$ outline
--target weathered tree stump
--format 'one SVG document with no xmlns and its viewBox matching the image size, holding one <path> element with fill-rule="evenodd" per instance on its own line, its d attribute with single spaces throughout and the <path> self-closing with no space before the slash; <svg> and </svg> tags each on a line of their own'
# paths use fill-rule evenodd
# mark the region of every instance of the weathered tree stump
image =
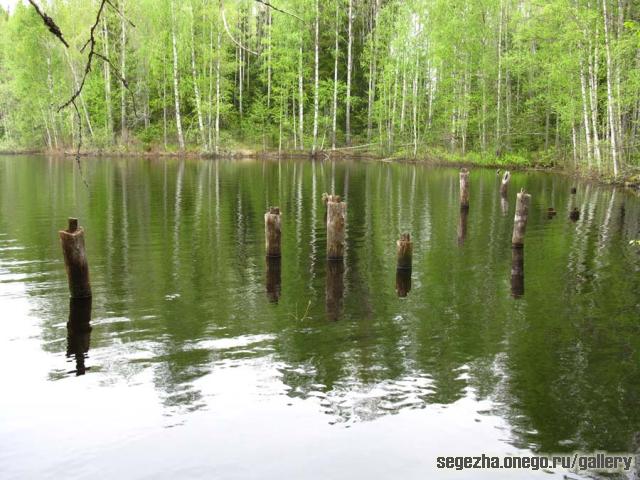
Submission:
<svg viewBox="0 0 640 480">
<path fill-rule="evenodd" d="M 272 303 L 278 303 L 281 293 L 281 257 L 272 257 L 266 256 L 266 288 L 267 296 Z"/>
<path fill-rule="evenodd" d="M 78 220 L 75 218 L 69 218 L 68 223 L 68 229 L 59 231 L 59 235 L 61 242 L 71 298 L 86 298 L 92 296 L 89 275 L 89 269 L 85 250 L 84 233 L 84 229 L 78 226 Z"/>
<path fill-rule="evenodd" d="M 344 258 L 345 238 L 346 212 L 346 204 L 342 202 L 339 196 L 333 195 L 329 195 L 327 203 L 327 258 L 332 259 L 340 259 Z"/>
<path fill-rule="evenodd" d="M 500 193 L 501 197 L 505 198 L 507 196 L 508 190 L 508 186 L 510 181 L 511 175 L 509 171 L 507 169 L 504 174 L 501 181 L 500 189 Z"/>
<path fill-rule="evenodd" d="M 327 317 L 329 320 L 336 321 L 341 317 L 343 306 L 344 284 L 344 262 L 341 260 L 327 260 L 326 287 L 326 305 Z"/>
<path fill-rule="evenodd" d="M 458 245 L 461 246 L 464 244 L 467 234 L 467 230 L 468 216 L 469 212 L 468 208 L 461 207 L 460 212 L 459 221 L 457 231 L 457 237 Z"/>
<path fill-rule="evenodd" d="M 76 366 L 75 372 L 77 376 L 85 374 L 86 370 L 85 363 L 85 354 L 89 351 L 90 345 L 90 335 L 92 328 L 90 324 L 92 307 L 92 297 L 86 297 L 84 298 L 70 298 L 69 319 L 67 323 L 67 346 L 66 355 L 69 359 L 72 355 L 75 358 Z"/>
<path fill-rule="evenodd" d="M 268 212 L 266 212 L 264 217 L 265 221 L 265 239 L 266 257 L 281 257 L 281 226 L 280 209 L 277 207 L 270 207 Z"/>
<path fill-rule="evenodd" d="M 460 207 L 465 209 L 469 209 L 469 172 L 467 168 L 462 168 L 459 173 L 460 195 Z"/>
<path fill-rule="evenodd" d="M 396 290 L 398 297 L 403 298 L 407 296 L 411 289 L 411 281 L 412 269 L 402 269 L 398 268 L 396 274 Z"/>
<path fill-rule="evenodd" d="M 514 224 L 512 238 L 512 246 L 521 248 L 524 244 L 525 234 L 531 195 L 526 193 L 523 188 L 517 195 L 516 210 L 514 220 Z"/>
<path fill-rule="evenodd" d="M 412 269 L 412 244 L 409 233 L 403 233 L 397 243 L 397 269 Z"/>
<path fill-rule="evenodd" d="M 521 298 L 524 294 L 524 250 L 522 247 L 514 246 L 512 248 L 511 286 L 511 295 L 515 298 Z"/>
</svg>

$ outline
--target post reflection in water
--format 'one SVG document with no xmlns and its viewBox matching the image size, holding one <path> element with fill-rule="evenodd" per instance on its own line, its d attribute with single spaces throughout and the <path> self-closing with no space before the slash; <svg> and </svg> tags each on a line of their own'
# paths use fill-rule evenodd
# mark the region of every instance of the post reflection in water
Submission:
<svg viewBox="0 0 640 480">
<path fill-rule="evenodd" d="M 400 269 L 400 268 L 396 270 L 396 290 L 398 297 L 402 298 L 407 296 L 411 289 L 411 279 L 412 269 Z"/>
<path fill-rule="evenodd" d="M 278 303 L 281 293 L 281 257 L 266 257 L 266 288 L 267 296 L 272 303 Z"/>
<path fill-rule="evenodd" d="M 342 259 L 328 259 L 326 265 L 327 265 L 326 280 L 326 311 L 328 320 L 336 321 L 341 318 L 343 308 L 344 284 L 344 263 Z"/>
<path fill-rule="evenodd" d="M 508 199 L 506 194 L 501 194 L 500 197 L 500 201 L 502 216 L 507 215 L 509 207 Z"/>
<path fill-rule="evenodd" d="M 460 213 L 457 234 L 458 245 L 461 246 L 463 245 L 466 239 L 467 233 L 467 224 L 469 211 L 468 207 L 460 207 Z"/>
<path fill-rule="evenodd" d="M 76 373 L 76 376 L 84 375 L 87 369 L 85 365 L 85 356 L 88 352 L 90 347 L 90 337 L 92 328 L 90 324 L 92 307 L 92 298 L 71 298 L 69 306 L 69 319 L 67 323 L 67 347 L 66 354 L 67 358 L 75 357 L 76 369 L 69 373 Z"/>
<path fill-rule="evenodd" d="M 515 298 L 521 298 L 524 294 L 524 249 L 520 246 L 514 246 L 512 249 L 511 283 L 511 295 Z"/>
</svg>

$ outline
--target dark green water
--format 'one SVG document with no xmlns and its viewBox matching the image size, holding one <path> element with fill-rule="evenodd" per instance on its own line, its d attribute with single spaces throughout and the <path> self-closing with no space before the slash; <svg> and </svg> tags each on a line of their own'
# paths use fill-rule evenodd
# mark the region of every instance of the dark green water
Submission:
<svg viewBox="0 0 640 480">
<path fill-rule="evenodd" d="M 147 159 L 83 160 L 88 190 L 72 161 L 39 157 L 0 157 L 0 369 L 3 387 L 0 397 L 0 477 L 10 478 L 471 478 L 470 472 L 445 472 L 435 469 L 436 456 L 486 453 L 491 455 L 585 451 L 636 452 L 640 446 L 640 248 L 629 241 L 640 238 L 640 200 L 626 192 L 573 182 L 569 178 L 540 173 L 514 173 L 507 205 L 500 202 L 497 177 L 493 170 L 472 170 L 471 206 L 465 229 L 460 223 L 457 170 L 374 163 L 215 161 Z M 90 336 L 83 328 L 68 333 L 69 300 L 57 230 L 65 227 L 67 216 L 78 216 L 85 230 L 94 294 Z M 327 265 L 322 192 L 333 190 L 348 202 L 346 259 L 343 268 Z M 524 294 L 513 296 L 511 239 L 516 193 L 524 186 L 532 195 L 524 258 Z M 264 261 L 264 215 L 269 204 L 282 209 L 283 250 L 279 277 Z M 411 231 L 415 248 L 410 290 L 403 299 L 396 292 L 395 241 L 403 231 Z M 529 478 L 549 474 L 524 470 L 504 472 L 475 471 L 472 478 Z M 568 217 L 573 200 L 581 217 L 574 223 Z M 558 216 L 548 220 L 547 207 L 555 207 Z M 72 353 L 90 347 L 85 357 Z M 571 186 L 579 190 L 572 201 Z"/>
</svg>

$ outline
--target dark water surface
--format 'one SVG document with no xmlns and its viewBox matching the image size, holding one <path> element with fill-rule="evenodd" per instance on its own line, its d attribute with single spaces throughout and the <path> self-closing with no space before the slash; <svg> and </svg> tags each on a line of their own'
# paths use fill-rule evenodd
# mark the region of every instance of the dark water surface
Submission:
<svg viewBox="0 0 640 480">
<path fill-rule="evenodd" d="M 640 248 L 629 241 L 640 238 L 640 201 L 627 192 L 572 182 L 569 178 L 541 173 L 514 173 L 507 204 L 501 204 L 494 170 L 472 170 L 471 206 L 465 226 L 460 223 L 457 170 L 406 165 L 285 161 L 216 161 L 153 159 L 83 160 L 88 191 L 73 161 L 40 157 L 0 157 L 0 478 L 239 478 L 554 478 L 540 471 L 444 472 L 435 469 L 436 456 L 588 451 L 637 452 L 640 441 Z M 68 330 L 69 298 L 57 231 L 66 226 L 67 216 L 77 216 L 84 227 L 94 292 L 91 331 L 81 322 Z M 322 192 L 333 190 L 348 202 L 346 259 L 343 267 L 327 266 Z M 524 295 L 511 290 L 511 239 L 516 193 L 523 186 L 533 195 L 524 254 Z M 269 204 L 283 211 L 283 255 L 280 270 L 264 261 L 264 215 Z M 395 263 L 395 241 L 403 231 L 410 231 L 415 245 L 409 295 L 398 297 Z M 573 201 L 582 214 L 577 222 L 568 219 Z M 555 207 L 558 216 L 548 220 L 547 207 Z"/>
</svg>

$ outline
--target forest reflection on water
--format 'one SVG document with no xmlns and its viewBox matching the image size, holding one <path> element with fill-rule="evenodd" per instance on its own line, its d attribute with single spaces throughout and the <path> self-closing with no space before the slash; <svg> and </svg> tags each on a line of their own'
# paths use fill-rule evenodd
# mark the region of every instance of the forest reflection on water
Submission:
<svg viewBox="0 0 640 480">
<path fill-rule="evenodd" d="M 505 445 L 541 452 L 584 450 L 633 451 L 638 448 L 640 381 L 640 254 L 630 241 L 639 237 L 640 201 L 626 192 L 582 183 L 571 196 L 572 179 L 543 173 L 514 172 L 507 200 L 498 195 L 500 177 L 492 170 L 474 169 L 471 174 L 471 206 L 467 213 L 459 210 L 457 170 L 365 162 L 215 161 L 156 159 L 93 159 L 83 163 L 89 191 L 71 161 L 38 157 L 1 157 L 0 170 L 0 309 L 14 312 L 15 322 L 2 324 L 0 361 L 20 352 L 33 352 L 23 375 L 9 377 L 28 385 L 29 395 L 40 395 L 56 384 L 61 398 L 72 381 L 121 397 L 150 386 L 155 394 L 134 402 L 141 409 L 158 403 L 163 417 L 184 420 L 191 415 L 238 416 L 264 408 L 264 402 L 291 407 L 273 414 L 281 423 L 296 422 L 303 405 L 312 405 L 325 423 L 352 426 L 403 412 L 422 411 L 431 419 L 434 406 L 462 408 L 462 431 L 481 421 L 504 421 L 508 431 L 499 434 Z M 93 305 L 70 306 L 56 232 L 73 213 L 85 228 L 94 294 Z M 320 197 L 324 191 L 340 193 L 348 204 L 346 256 L 343 263 L 325 260 L 324 207 Z M 282 208 L 282 259 L 265 259 L 263 215 L 270 204 Z M 524 187 L 533 195 L 524 250 L 511 250 L 515 193 Z M 401 232 L 412 232 L 413 269 L 396 272 L 395 242 Z M 18 412 L 21 390 L 14 387 L 9 407 Z M 574 207 L 582 213 L 576 221 L 568 219 Z M 559 213 L 550 218 L 549 206 Z"/>
</svg>

